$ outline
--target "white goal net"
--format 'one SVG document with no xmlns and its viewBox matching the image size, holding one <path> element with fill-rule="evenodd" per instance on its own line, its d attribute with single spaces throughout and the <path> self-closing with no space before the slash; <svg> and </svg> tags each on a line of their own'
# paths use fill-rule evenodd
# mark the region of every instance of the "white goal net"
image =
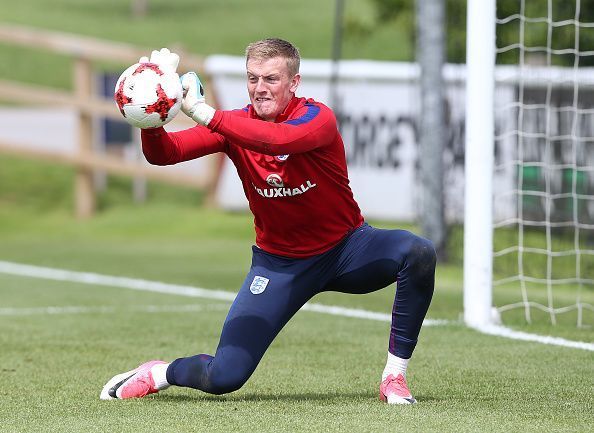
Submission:
<svg viewBox="0 0 594 433">
<path fill-rule="evenodd" d="M 494 137 L 492 192 L 491 242 L 492 260 L 490 271 L 492 294 L 480 299 L 495 306 L 504 323 L 575 323 L 578 327 L 594 325 L 594 21 L 594 14 L 584 10 L 580 0 L 532 0 L 508 1 L 498 0 L 496 10 L 496 34 L 494 56 L 497 60 L 493 72 L 493 106 L 492 133 Z M 465 299 L 465 310 L 471 306 Z"/>
</svg>

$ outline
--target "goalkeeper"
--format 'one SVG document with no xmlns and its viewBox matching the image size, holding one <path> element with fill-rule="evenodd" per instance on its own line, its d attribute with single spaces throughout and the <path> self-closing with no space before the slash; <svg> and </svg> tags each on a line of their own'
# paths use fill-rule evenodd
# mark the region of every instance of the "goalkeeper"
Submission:
<svg viewBox="0 0 594 433">
<path fill-rule="evenodd" d="M 406 370 L 433 294 L 436 257 L 432 243 L 407 231 L 378 229 L 366 224 L 349 186 L 344 147 L 334 114 L 328 107 L 311 99 L 295 96 L 301 79 L 299 72 L 300 56 L 296 46 L 279 39 L 267 39 L 250 44 L 246 50 L 247 88 L 251 104 L 241 109 L 228 111 L 216 110 L 205 102 L 202 86 L 196 74 L 191 72 L 181 76 L 184 95 L 182 110 L 199 125 L 189 129 L 168 133 L 162 127 L 141 130 L 142 148 L 147 161 L 157 165 L 169 165 L 223 151 L 235 165 L 254 217 L 256 241 L 252 249 L 252 265 L 227 315 L 216 352 L 213 356 L 205 354 L 179 358 L 171 362 L 149 361 L 130 371 L 115 376 L 102 388 L 101 399 L 122 399 L 140 397 L 174 386 L 190 387 L 212 394 L 229 393 L 242 387 L 254 371 L 273 339 L 297 311 L 316 294 L 326 291 L 360 294 L 372 292 L 397 282 L 386 364 L 380 382 L 380 398 L 389 403 L 409 404 L 416 402 L 406 384 Z M 152 52 L 151 62 L 176 70 L 180 58 L 166 49 Z"/>
</svg>

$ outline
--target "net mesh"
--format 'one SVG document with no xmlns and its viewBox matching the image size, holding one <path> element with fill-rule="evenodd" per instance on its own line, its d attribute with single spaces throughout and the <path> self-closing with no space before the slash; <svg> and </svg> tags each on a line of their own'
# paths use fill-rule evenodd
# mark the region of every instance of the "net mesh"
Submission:
<svg viewBox="0 0 594 433">
<path fill-rule="evenodd" d="M 494 256 L 494 301 L 499 311 L 529 322 L 545 319 L 555 325 L 560 320 L 574 321 L 579 326 L 591 326 L 594 320 L 594 69 L 590 65 L 594 65 L 594 22 L 590 22 L 581 7 L 580 0 L 532 1 L 514 1 L 516 10 L 510 13 L 509 3 L 497 11 L 497 58 L 495 99 Z"/>
</svg>

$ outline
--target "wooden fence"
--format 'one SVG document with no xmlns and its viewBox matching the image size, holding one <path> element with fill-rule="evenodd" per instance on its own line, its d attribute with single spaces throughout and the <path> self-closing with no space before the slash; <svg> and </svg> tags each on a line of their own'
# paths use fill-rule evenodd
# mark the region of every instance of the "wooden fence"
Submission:
<svg viewBox="0 0 594 433">
<path fill-rule="evenodd" d="M 96 209 L 96 197 L 93 174 L 98 171 L 130 177 L 150 179 L 178 185 L 190 186 L 212 193 L 217 175 L 217 165 L 214 161 L 202 175 L 189 175 L 177 170 L 173 171 L 147 165 L 141 162 L 133 162 L 93 151 L 93 140 L 95 135 L 93 118 L 99 117 L 123 120 L 114 102 L 94 94 L 95 71 L 92 62 L 103 61 L 121 63 L 124 68 L 138 61 L 139 57 L 148 55 L 152 49 L 137 47 L 129 44 L 105 41 L 93 38 L 0 23 L 0 43 L 45 50 L 57 54 L 70 56 L 73 60 L 73 88 L 72 92 L 0 79 L 0 92 L 3 100 L 15 101 L 20 104 L 70 107 L 76 111 L 78 122 L 78 151 L 73 154 L 45 151 L 21 144 L 0 141 L 0 152 L 28 158 L 44 160 L 76 167 L 75 188 L 75 212 L 78 218 L 87 218 L 93 215 Z M 195 70 L 208 82 L 208 76 L 204 73 L 203 59 L 175 47 L 175 51 L 180 54 L 180 70 Z M 211 93 L 206 96 L 217 105 L 215 95 Z M 187 118 L 184 123 L 189 127 L 193 125 Z"/>
</svg>

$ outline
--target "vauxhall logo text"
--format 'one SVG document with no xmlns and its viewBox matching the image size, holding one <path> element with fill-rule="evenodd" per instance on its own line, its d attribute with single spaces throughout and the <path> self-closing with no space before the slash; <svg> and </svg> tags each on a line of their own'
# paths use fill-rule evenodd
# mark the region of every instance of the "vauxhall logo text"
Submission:
<svg viewBox="0 0 594 433">
<path fill-rule="evenodd" d="M 309 180 L 308 180 L 302 184 L 298 187 L 291 188 L 287 187 L 266 188 L 262 189 L 257 187 L 253 184 L 255 190 L 262 196 L 267 198 L 284 197 L 288 197 L 300 195 L 317 186 L 317 184 L 313 183 Z"/>
</svg>

